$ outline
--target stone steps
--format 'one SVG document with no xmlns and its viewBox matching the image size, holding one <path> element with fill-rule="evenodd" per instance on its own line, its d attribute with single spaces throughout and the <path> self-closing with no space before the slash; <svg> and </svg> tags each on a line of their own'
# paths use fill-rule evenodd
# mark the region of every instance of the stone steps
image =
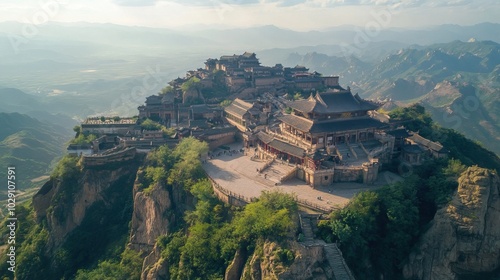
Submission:
<svg viewBox="0 0 500 280">
<path fill-rule="evenodd" d="M 269 180 L 275 183 L 279 183 L 282 177 L 287 175 L 288 174 L 292 171 L 294 167 L 293 166 L 289 166 L 285 164 L 280 163 L 279 160 L 275 160 L 269 167 L 262 172 L 262 176 L 264 176 L 264 174 L 267 174 L 267 180 Z"/>
<path fill-rule="evenodd" d="M 351 144 L 351 148 L 353 149 L 357 156 L 358 160 L 363 159 L 367 159 L 367 156 L 363 149 L 357 144 Z"/>
<path fill-rule="evenodd" d="M 304 236 L 304 241 L 313 241 L 314 239 L 314 234 L 312 229 L 311 222 L 310 218 L 305 216 L 301 216 L 301 223 L 302 233 Z"/>
<path fill-rule="evenodd" d="M 332 269 L 336 280 L 354 280 L 354 278 L 350 272 L 348 266 L 347 268 L 344 262 L 340 251 L 336 245 L 337 244 L 329 244 L 324 246 L 325 254 L 328 261 Z"/>
</svg>

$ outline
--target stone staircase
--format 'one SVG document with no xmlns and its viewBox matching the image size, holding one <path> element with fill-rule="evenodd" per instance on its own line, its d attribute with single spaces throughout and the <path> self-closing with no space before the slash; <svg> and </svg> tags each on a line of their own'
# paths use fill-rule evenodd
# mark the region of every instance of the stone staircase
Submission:
<svg viewBox="0 0 500 280">
<path fill-rule="evenodd" d="M 324 251 L 327 259 L 333 271 L 336 280 L 353 280 L 355 279 L 352 274 L 350 270 L 347 266 L 344 260 L 341 252 L 335 243 L 331 244 L 324 245 Z"/>
<path fill-rule="evenodd" d="M 366 160 L 368 159 L 366 154 L 359 144 L 355 143 L 349 145 L 351 146 L 351 147 L 357 157 L 358 160 L 366 159 Z"/>
<path fill-rule="evenodd" d="M 266 179 L 271 181 L 274 183 L 281 183 L 282 178 L 287 176 L 295 168 L 294 166 L 290 166 L 286 164 L 282 164 L 279 160 L 276 160 L 271 164 L 263 171 L 262 170 L 263 177 L 265 173 L 266 175 L 267 173 Z"/>
<path fill-rule="evenodd" d="M 298 216 L 300 217 L 300 221 L 301 225 L 302 233 L 304 236 L 304 241 L 302 242 L 308 242 L 306 243 L 314 242 L 314 235 L 312 227 L 311 219 L 309 216 L 300 214 L 302 215 Z"/>
<path fill-rule="evenodd" d="M 349 152 L 349 154 L 352 158 L 351 152 L 348 145 L 346 144 L 336 144 L 336 147 L 338 155 L 340 156 L 342 160 L 344 160 L 348 159 L 347 155 Z"/>
</svg>

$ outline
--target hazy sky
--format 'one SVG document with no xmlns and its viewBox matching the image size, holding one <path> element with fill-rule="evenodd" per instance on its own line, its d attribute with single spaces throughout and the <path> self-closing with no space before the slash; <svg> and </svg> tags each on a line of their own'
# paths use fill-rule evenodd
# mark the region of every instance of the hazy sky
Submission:
<svg viewBox="0 0 500 280">
<path fill-rule="evenodd" d="M 352 25 L 367 26 L 378 24 L 384 27 L 417 27 L 449 23 L 467 25 L 483 22 L 500 22 L 500 0 L 326 0 L 156 0 L 0 0 L 0 21 L 15 21 L 40 23 L 48 20 L 52 21 L 73 22 L 83 21 L 88 22 L 106 22 L 118 24 L 158 27 L 176 27 L 204 25 L 238 27 L 271 25 L 297 30 L 323 29 L 328 27 L 348 24 Z"/>
</svg>

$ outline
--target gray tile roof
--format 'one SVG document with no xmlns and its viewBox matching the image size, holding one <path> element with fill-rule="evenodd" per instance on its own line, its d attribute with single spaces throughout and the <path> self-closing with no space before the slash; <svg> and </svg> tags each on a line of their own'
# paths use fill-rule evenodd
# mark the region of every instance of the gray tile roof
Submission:
<svg viewBox="0 0 500 280">
<path fill-rule="evenodd" d="M 434 142 L 425 138 L 421 136 L 417 133 L 413 133 L 413 135 L 407 138 L 409 139 L 420 145 L 437 152 L 442 153 L 448 153 L 448 149 L 447 151 L 439 142 Z"/>
<path fill-rule="evenodd" d="M 295 101 L 288 104 L 293 109 L 306 113 L 313 112 L 323 114 L 362 111 L 374 110 L 378 108 L 378 104 L 360 98 L 359 95 L 352 95 L 351 91 L 345 90 L 336 91 L 332 90 L 324 93 L 317 93 L 315 97 L 310 97 L 307 99 Z"/>
<path fill-rule="evenodd" d="M 314 123 L 312 121 L 305 118 L 299 117 L 295 115 L 292 115 L 286 114 L 279 117 L 277 118 L 281 121 L 301 131 L 309 131 Z"/>
<path fill-rule="evenodd" d="M 301 158 L 305 156 L 305 150 L 296 146 L 294 146 L 285 142 L 275 139 L 273 139 L 268 145 L 282 152 Z"/>
<path fill-rule="evenodd" d="M 349 119 L 345 120 L 335 121 L 316 123 L 311 127 L 310 132 L 312 133 L 331 132 L 335 132 L 352 130 L 356 130 L 372 128 L 381 128 L 387 125 L 375 119 L 369 118 L 364 118 L 362 119 Z"/>
<path fill-rule="evenodd" d="M 310 120 L 300 117 L 293 115 L 284 115 L 278 118 L 278 119 L 287 124 L 299 130 L 306 132 L 316 133 L 327 132 L 334 132 L 343 131 L 364 129 L 371 128 L 380 128 L 387 125 L 379 121 L 371 118 L 354 119 L 338 120 L 334 120 L 326 122 L 314 122 Z"/>
<path fill-rule="evenodd" d="M 243 117 L 253 106 L 253 104 L 247 102 L 240 99 L 236 98 L 231 104 L 224 109 L 225 111 L 238 116 Z"/>
<path fill-rule="evenodd" d="M 257 136 L 261 141 L 277 150 L 300 158 L 304 157 L 305 153 L 305 150 L 296 146 L 290 144 L 277 139 L 274 139 L 274 137 L 264 132 L 260 131 L 257 135 Z"/>
<path fill-rule="evenodd" d="M 262 131 L 259 131 L 257 134 L 257 138 L 263 142 L 267 144 L 271 142 L 273 140 L 273 136 L 270 135 Z"/>
<path fill-rule="evenodd" d="M 216 128 L 209 129 L 205 129 L 203 132 L 200 136 L 205 136 L 221 134 L 226 133 L 239 131 L 238 130 L 236 127 L 232 126 L 228 127 Z"/>
</svg>

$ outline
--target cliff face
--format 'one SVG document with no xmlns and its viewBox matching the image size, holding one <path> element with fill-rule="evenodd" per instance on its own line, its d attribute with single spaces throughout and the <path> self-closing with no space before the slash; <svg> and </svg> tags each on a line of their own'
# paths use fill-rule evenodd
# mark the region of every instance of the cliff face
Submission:
<svg viewBox="0 0 500 280">
<path fill-rule="evenodd" d="M 459 177 L 459 187 L 450 204 L 437 212 L 430 228 L 423 236 L 417 248 L 410 254 L 409 259 L 403 270 L 405 278 L 410 279 L 458 279 L 462 276 L 471 275 L 481 275 L 481 273 L 488 273 L 500 268 L 500 180 L 497 174 L 489 170 L 476 167 L 470 167 Z"/>
<path fill-rule="evenodd" d="M 140 161 L 141 160 L 137 159 L 130 163 L 121 165 L 114 168 L 100 170 L 94 169 L 83 169 L 81 175 L 73 180 L 62 180 L 59 178 L 49 180 L 34 197 L 33 202 L 37 220 L 39 221 L 46 218 L 48 226 L 50 232 L 48 244 L 48 249 L 53 249 L 61 245 L 69 234 L 82 223 L 89 209 L 94 205 L 99 202 L 109 206 L 113 205 L 123 209 L 127 207 L 124 203 L 128 200 L 120 195 L 127 194 L 131 195 L 132 187 Z"/>
<path fill-rule="evenodd" d="M 183 190 L 178 189 L 171 187 L 166 187 L 163 183 L 159 183 L 151 187 L 150 191 L 146 192 L 140 189 L 140 184 L 137 179 L 135 180 L 133 198 L 134 196 L 133 211 L 130 232 L 130 245 L 134 250 L 142 252 L 145 257 L 143 264 L 141 275 L 141 279 L 166 279 L 168 272 L 167 261 L 161 258 L 161 249 L 155 244 L 158 237 L 165 235 L 170 233 L 171 225 L 175 224 L 179 218 L 181 219 L 186 207 L 192 207 L 191 197 Z M 137 173 L 137 178 L 141 178 L 141 174 Z"/>
<path fill-rule="evenodd" d="M 146 194 L 141 191 L 137 191 L 136 186 L 134 192 L 134 209 L 132 219 L 131 227 L 130 242 L 134 249 L 145 249 L 150 252 L 155 243 L 157 238 L 161 235 L 167 234 L 170 222 L 169 211 L 172 206 L 171 194 L 159 184 L 157 184 L 150 193 Z"/>
<path fill-rule="evenodd" d="M 310 280 L 333 279 L 333 272 L 325 257 L 324 246 L 315 246 L 305 247 L 296 242 L 290 242 L 291 249 L 294 253 L 294 260 L 286 267 L 277 256 L 279 251 L 281 250 L 280 246 L 273 242 L 265 242 L 262 246 L 262 251 L 258 250 L 251 256 L 250 256 L 240 278 L 244 280 L 279 279 L 284 280 Z M 226 273 L 226 280 L 239 279 L 233 271 L 229 270 Z M 237 254 L 233 263 L 237 263 L 242 261 L 236 259 L 242 256 Z"/>
</svg>

